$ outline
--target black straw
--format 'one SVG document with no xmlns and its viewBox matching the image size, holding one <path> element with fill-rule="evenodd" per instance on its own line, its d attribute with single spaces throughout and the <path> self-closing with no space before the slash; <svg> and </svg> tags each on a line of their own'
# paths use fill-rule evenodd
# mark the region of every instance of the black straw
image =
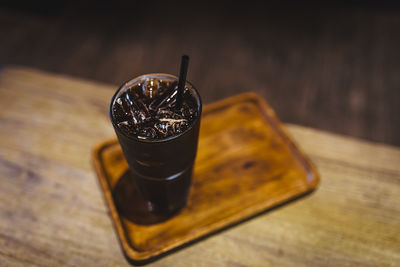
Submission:
<svg viewBox="0 0 400 267">
<path fill-rule="evenodd" d="M 180 72 L 178 85 L 178 89 L 176 101 L 176 110 L 180 110 L 182 106 L 183 98 L 183 93 L 185 88 L 187 72 L 188 68 L 189 58 L 187 55 L 183 55 L 181 61 Z"/>
</svg>

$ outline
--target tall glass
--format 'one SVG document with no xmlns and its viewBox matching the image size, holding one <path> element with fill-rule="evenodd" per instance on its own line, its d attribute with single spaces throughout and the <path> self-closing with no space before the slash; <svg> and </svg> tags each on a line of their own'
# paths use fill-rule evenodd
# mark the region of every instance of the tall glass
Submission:
<svg viewBox="0 0 400 267">
<path fill-rule="evenodd" d="M 197 116 L 193 122 L 184 132 L 161 139 L 142 139 L 128 134 L 120 129 L 116 123 L 113 113 L 113 106 L 116 100 L 127 90 L 139 83 L 143 83 L 147 79 L 158 79 L 171 82 L 179 80 L 176 76 L 160 73 L 141 75 L 127 82 L 120 87 L 111 99 L 110 108 L 110 117 L 123 152 L 132 174 L 133 179 L 141 198 L 145 201 L 149 213 L 155 215 L 156 221 L 165 219 L 176 213 L 185 206 L 187 199 L 191 183 L 192 172 L 197 150 L 198 139 L 202 106 L 200 95 L 196 89 L 190 82 L 186 82 L 186 87 L 197 103 Z"/>
</svg>

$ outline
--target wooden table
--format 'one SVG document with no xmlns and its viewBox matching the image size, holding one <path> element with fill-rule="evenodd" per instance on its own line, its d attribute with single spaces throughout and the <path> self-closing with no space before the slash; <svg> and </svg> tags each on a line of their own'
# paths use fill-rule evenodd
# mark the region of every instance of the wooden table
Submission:
<svg viewBox="0 0 400 267">
<path fill-rule="evenodd" d="M 0 75 L 0 266 L 128 266 L 120 248 L 91 163 L 91 150 L 96 143 L 114 135 L 108 116 L 108 103 L 116 86 L 96 83 L 19 67 L 1 68 Z M 400 149 L 293 125 L 286 125 L 295 140 L 316 165 L 321 175 L 320 187 L 312 194 L 184 248 L 153 263 L 157 266 L 359 266 L 395 266 L 400 264 Z"/>
</svg>

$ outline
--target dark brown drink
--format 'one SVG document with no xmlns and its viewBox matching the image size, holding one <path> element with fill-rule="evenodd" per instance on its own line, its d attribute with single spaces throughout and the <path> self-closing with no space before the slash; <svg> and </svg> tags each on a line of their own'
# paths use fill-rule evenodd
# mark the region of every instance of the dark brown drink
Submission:
<svg viewBox="0 0 400 267">
<path fill-rule="evenodd" d="M 118 127 L 127 134 L 143 140 L 162 139 L 182 133 L 189 128 L 189 127 L 198 116 L 198 107 L 196 99 L 192 92 L 188 89 L 184 90 L 183 97 L 183 103 L 181 109 L 175 109 L 177 94 L 177 81 L 153 78 L 148 78 L 143 81 L 133 85 L 115 99 L 112 108 L 112 113 Z"/>
<path fill-rule="evenodd" d="M 159 221 L 167 218 L 185 206 L 190 186 L 194 160 L 196 155 L 201 111 L 201 101 L 198 92 L 188 81 L 183 92 L 182 104 L 180 108 L 176 109 L 177 83 L 179 78 L 166 74 L 147 74 L 134 79 L 124 84 L 113 97 L 110 106 L 110 117 L 119 140 L 126 159 L 130 167 L 130 174 L 138 193 L 145 204 L 145 209 L 149 212 L 150 223 Z M 148 222 L 149 220 L 139 220 Z"/>
</svg>

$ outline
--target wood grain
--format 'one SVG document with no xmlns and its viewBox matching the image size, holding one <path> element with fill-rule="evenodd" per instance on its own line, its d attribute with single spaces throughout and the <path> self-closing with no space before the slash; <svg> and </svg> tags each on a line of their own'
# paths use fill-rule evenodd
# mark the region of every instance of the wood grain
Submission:
<svg viewBox="0 0 400 267">
<path fill-rule="evenodd" d="M 120 247 L 102 196 L 90 158 L 92 147 L 105 138 L 114 137 L 113 130 L 108 120 L 107 107 L 115 86 L 91 82 L 34 70 L 14 67 L 1 69 L 0 76 L 0 261 L 2 266 L 128 266 Z M 154 266 L 291 266 L 396 266 L 400 261 L 400 149 L 289 124 L 288 129 L 298 144 L 316 165 L 321 175 L 321 183 L 317 191 L 307 197 L 274 210 L 169 255 L 155 262 Z"/>
<path fill-rule="evenodd" d="M 146 215 L 137 211 L 142 202 L 133 182 L 134 177 L 127 175 L 128 165 L 117 140 L 105 141 L 96 146 L 93 154 L 96 170 L 121 243 L 125 253 L 132 261 L 139 262 L 153 260 L 155 257 L 200 238 L 244 220 L 261 212 L 279 205 L 313 190 L 319 182 L 319 176 L 311 162 L 295 145 L 285 132 L 270 106 L 258 94 L 249 93 L 238 95 L 212 104 L 205 107 L 202 115 L 199 140 L 199 147 L 193 175 L 193 181 L 186 207 L 177 215 L 164 222 L 151 225 L 141 225 L 134 217 Z M 126 206 L 136 206 L 136 211 L 133 207 L 127 211 Z M 142 203 L 143 210 L 147 210 L 146 203 Z"/>
</svg>

